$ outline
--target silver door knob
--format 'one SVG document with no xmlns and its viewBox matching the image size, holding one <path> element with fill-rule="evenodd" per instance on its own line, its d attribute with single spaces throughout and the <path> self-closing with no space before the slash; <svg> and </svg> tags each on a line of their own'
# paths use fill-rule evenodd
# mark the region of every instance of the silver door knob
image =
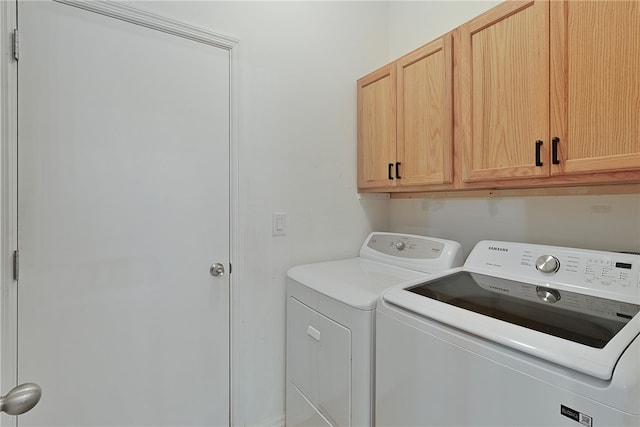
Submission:
<svg viewBox="0 0 640 427">
<path fill-rule="evenodd" d="M 38 402 L 41 396 L 41 390 L 39 386 L 33 383 L 25 383 L 14 388 L 4 396 L 0 398 L 0 410 L 10 415 L 20 415 L 32 409 Z"/>
<path fill-rule="evenodd" d="M 217 276 L 224 275 L 225 269 L 223 264 L 219 263 L 214 263 L 210 268 L 210 274 L 213 276 Z"/>
</svg>

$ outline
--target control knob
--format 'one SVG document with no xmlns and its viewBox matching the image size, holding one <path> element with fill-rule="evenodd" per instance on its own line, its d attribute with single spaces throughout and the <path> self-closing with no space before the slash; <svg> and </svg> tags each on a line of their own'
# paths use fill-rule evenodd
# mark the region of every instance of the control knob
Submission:
<svg viewBox="0 0 640 427">
<path fill-rule="evenodd" d="M 558 290 L 538 286 L 536 288 L 537 296 L 543 301 L 547 303 L 555 303 L 561 299 L 561 296 Z"/>
<path fill-rule="evenodd" d="M 549 255 L 542 255 L 537 259 L 536 264 L 536 269 L 544 273 L 554 273 L 558 271 L 560 267 L 560 262 L 556 257 Z"/>
<path fill-rule="evenodd" d="M 404 242 L 400 241 L 397 241 L 395 244 L 395 248 L 399 251 L 400 251 L 404 250 L 406 246 Z"/>
</svg>

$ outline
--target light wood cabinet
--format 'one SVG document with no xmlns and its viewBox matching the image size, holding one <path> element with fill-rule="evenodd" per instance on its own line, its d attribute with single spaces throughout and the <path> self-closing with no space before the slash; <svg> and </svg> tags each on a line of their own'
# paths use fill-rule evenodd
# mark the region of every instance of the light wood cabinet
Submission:
<svg viewBox="0 0 640 427">
<path fill-rule="evenodd" d="M 449 34 L 404 56 L 395 62 L 363 78 L 358 81 L 358 185 L 359 189 L 378 188 L 402 188 L 453 183 L 453 87 L 452 38 Z"/>
<path fill-rule="evenodd" d="M 640 184 L 640 1 L 507 0 L 444 36 L 408 54 L 358 81 L 358 190 L 409 193 L 458 190 L 547 188 L 562 186 L 578 188 L 597 184 L 608 185 L 604 192 L 615 193 L 610 184 Z"/>
<path fill-rule="evenodd" d="M 453 178 L 453 108 L 452 39 L 451 35 L 447 35 L 404 56 L 397 61 L 397 76 L 398 80 L 397 99 L 398 114 L 397 155 L 402 171 L 401 181 L 396 182 L 401 186 L 408 186 L 451 183 Z"/>
<path fill-rule="evenodd" d="M 523 186 L 562 183 L 608 182 L 635 178 L 630 174 L 603 174 L 640 170 L 640 123 L 638 116 L 640 109 L 640 4 L 636 2 L 598 1 L 581 2 L 577 1 L 508 1 L 459 28 L 460 90 L 460 142 L 463 147 L 462 180 L 469 183 L 491 181 L 493 186 Z M 553 178 L 542 181 L 529 178 Z"/>
<path fill-rule="evenodd" d="M 640 169 L 640 1 L 566 1 L 550 3 L 551 93 L 551 138 L 557 137 L 556 147 L 558 163 L 551 166 L 551 174 L 556 175 L 619 171 Z"/>
<path fill-rule="evenodd" d="M 358 189 L 364 189 L 393 187 L 395 183 L 392 177 L 396 153 L 396 90 L 397 82 L 395 64 L 390 64 L 358 80 L 357 95 L 358 111 L 357 115 L 358 165 Z"/>
<path fill-rule="evenodd" d="M 459 62 L 462 76 L 458 90 L 460 95 L 461 135 L 464 145 L 463 180 L 468 181 L 483 181 L 499 178 L 528 178 L 549 175 L 549 165 L 544 161 L 542 167 L 535 165 L 536 151 L 541 159 L 548 157 L 549 115 L 548 2 L 506 2 L 460 28 Z"/>
</svg>

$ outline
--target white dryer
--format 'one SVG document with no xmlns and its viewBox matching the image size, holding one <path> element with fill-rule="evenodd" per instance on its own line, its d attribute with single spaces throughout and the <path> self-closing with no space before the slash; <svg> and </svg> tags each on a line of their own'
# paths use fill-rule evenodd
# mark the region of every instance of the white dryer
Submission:
<svg viewBox="0 0 640 427">
<path fill-rule="evenodd" d="M 627 254 L 497 241 L 482 241 L 477 244 L 461 269 L 430 277 L 427 281 L 401 285 L 388 290 L 377 305 L 376 330 L 376 422 L 378 426 L 599 426 L 640 427 L 640 256 Z"/>
<path fill-rule="evenodd" d="M 361 247 L 360 257 L 298 266 L 288 270 L 287 296 L 286 426 L 290 427 L 299 426 L 373 426 L 374 378 L 374 326 L 376 302 L 384 290 L 392 286 L 426 279 L 430 274 L 463 265 L 462 245 L 452 241 L 422 236 L 385 233 L 371 233 Z"/>
</svg>

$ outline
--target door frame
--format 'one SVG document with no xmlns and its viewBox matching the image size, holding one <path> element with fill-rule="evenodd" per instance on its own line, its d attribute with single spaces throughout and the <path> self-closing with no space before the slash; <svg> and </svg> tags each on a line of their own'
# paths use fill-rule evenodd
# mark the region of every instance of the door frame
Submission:
<svg viewBox="0 0 640 427">
<path fill-rule="evenodd" d="M 139 9 L 118 1 L 102 2 L 85 2 L 78 0 L 54 0 L 54 1 L 159 31 L 228 50 L 230 62 L 229 77 L 229 129 L 230 141 L 229 176 L 230 262 L 233 267 L 233 272 L 229 279 L 229 419 L 230 425 L 245 425 L 244 399 L 245 385 L 243 349 L 244 325 L 245 314 L 243 304 L 245 293 L 241 284 L 244 277 L 244 267 L 241 261 L 242 256 L 246 218 L 242 201 L 241 149 L 239 133 L 239 65 L 240 41 L 236 38 L 181 22 Z M 17 26 L 16 1 L 0 1 L 0 115 L 0 374 L 0 395 L 4 395 L 17 384 L 17 287 L 13 275 L 13 254 L 17 246 L 17 211 L 18 205 L 17 182 L 17 119 L 18 86 L 17 63 L 13 58 L 12 47 L 12 32 Z M 15 425 L 15 418 L 3 414 L 0 418 L 0 425 Z"/>
</svg>

